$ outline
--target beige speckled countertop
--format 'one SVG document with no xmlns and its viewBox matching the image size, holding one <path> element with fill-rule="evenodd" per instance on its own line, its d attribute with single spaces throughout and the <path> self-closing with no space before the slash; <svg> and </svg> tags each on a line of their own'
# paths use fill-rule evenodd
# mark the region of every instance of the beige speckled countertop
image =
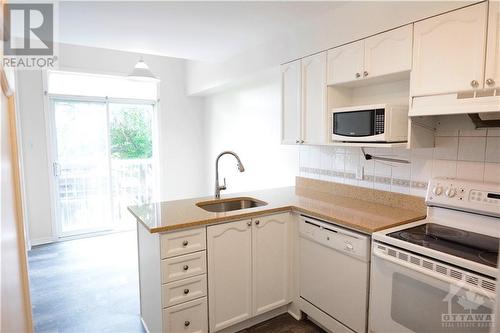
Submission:
<svg viewBox="0 0 500 333">
<path fill-rule="evenodd" d="M 154 203 L 129 207 L 129 211 L 152 233 L 165 232 L 186 228 L 255 217 L 278 212 L 293 211 L 301 213 L 356 230 L 365 233 L 370 234 L 376 231 L 411 222 L 425 218 L 425 206 L 422 198 L 388 192 L 359 188 L 351 186 L 320 181 L 297 177 L 297 186 L 247 192 L 243 193 L 223 195 L 221 199 L 236 197 L 250 197 L 269 203 L 264 206 L 220 213 L 209 212 L 196 206 L 197 202 L 213 200 L 213 197 L 206 197 Z"/>
</svg>

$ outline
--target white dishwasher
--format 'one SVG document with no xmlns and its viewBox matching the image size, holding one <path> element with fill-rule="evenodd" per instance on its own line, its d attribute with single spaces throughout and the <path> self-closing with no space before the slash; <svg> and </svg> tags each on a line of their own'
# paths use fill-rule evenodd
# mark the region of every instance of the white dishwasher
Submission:
<svg viewBox="0 0 500 333">
<path fill-rule="evenodd" d="M 301 215 L 299 228 L 300 238 L 300 267 L 299 271 L 300 307 L 308 316 L 332 332 L 354 332 L 361 333 L 367 330 L 370 237 L 335 225 Z"/>
</svg>

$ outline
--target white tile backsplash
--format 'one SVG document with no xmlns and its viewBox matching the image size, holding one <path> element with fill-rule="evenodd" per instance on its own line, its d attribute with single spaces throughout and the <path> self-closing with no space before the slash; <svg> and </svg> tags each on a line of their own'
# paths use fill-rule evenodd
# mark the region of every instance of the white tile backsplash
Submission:
<svg viewBox="0 0 500 333">
<path fill-rule="evenodd" d="M 458 161 L 456 169 L 457 178 L 470 180 L 474 181 L 478 181 L 482 182 L 484 178 L 484 163 L 480 162 Z"/>
<path fill-rule="evenodd" d="M 437 137 L 435 138 L 434 159 L 451 160 L 456 160 L 458 152 L 458 137 Z"/>
<path fill-rule="evenodd" d="M 500 163 L 500 136 L 496 137 L 492 136 L 486 138 L 486 162 L 499 163 Z"/>
<path fill-rule="evenodd" d="M 441 176 L 454 177 L 478 181 L 491 182 L 500 182 L 500 129 L 476 129 L 466 126 L 461 130 L 455 129 L 450 125 L 446 125 L 436 133 L 435 148 L 405 149 L 370 148 L 365 151 L 375 156 L 391 157 L 408 160 L 410 164 L 387 163 L 365 159 L 359 148 L 339 147 L 325 147 L 303 146 L 300 150 L 300 175 L 311 178 L 332 180 L 336 182 L 345 183 L 353 185 L 421 196 L 425 196 L 427 182 L 433 177 Z M 362 181 L 354 178 L 358 167 L 363 167 L 364 175 Z M 310 168 L 308 172 L 302 171 L 304 167 Z"/>
<path fill-rule="evenodd" d="M 485 157 L 486 137 L 472 137 L 459 137 L 458 146 L 458 160 L 463 161 L 484 161 Z"/>
<path fill-rule="evenodd" d="M 484 170 L 484 181 L 487 182 L 493 182 L 500 183 L 500 164 L 498 163 L 485 163 Z"/>
</svg>

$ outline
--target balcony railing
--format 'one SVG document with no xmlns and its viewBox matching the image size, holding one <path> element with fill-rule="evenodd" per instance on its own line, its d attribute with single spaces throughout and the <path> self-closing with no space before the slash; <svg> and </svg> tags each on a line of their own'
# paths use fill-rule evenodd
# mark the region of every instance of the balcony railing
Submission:
<svg viewBox="0 0 500 333">
<path fill-rule="evenodd" d="M 152 159 L 112 159 L 110 169 L 105 164 L 97 167 L 95 163 L 67 163 L 61 164 L 61 171 L 58 179 L 60 212 L 63 232 L 86 229 L 93 229 L 105 226 L 110 229 L 125 229 L 132 228 L 135 222 L 126 208 L 128 206 L 152 201 L 154 189 L 154 179 Z"/>
</svg>

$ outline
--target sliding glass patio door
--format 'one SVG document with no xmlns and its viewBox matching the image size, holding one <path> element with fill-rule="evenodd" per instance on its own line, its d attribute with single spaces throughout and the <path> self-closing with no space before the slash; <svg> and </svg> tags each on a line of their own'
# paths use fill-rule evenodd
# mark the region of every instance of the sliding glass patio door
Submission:
<svg viewBox="0 0 500 333">
<path fill-rule="evenodd" d="M 128 101 L 93 98 L 51 97 L 53 143 L 55 155 L 53 166 L 56 204 L 55 208 L 58 233 L 60 237 L 71 236 L 113 230 L 121 230 L 132 229 L 135 225 L 135 220 L 127 210 L 128 206 L 152 201 L 154 195 L 156 182 L 153 154 L 154 120 L 154 103 L 143 101 Z"/>
<path fill-rule="evenodd" d="M 107 230 L 111 229 L 112 205 L 109 150 L 107 106 L 105 102 L 78 100 L 52 99 L 54 133 L 55 135 L 54 141 L 56 158 L 52 165 L 55 179 L 56 217 L 60 236 L 68 236 Z"/>
</svg>

